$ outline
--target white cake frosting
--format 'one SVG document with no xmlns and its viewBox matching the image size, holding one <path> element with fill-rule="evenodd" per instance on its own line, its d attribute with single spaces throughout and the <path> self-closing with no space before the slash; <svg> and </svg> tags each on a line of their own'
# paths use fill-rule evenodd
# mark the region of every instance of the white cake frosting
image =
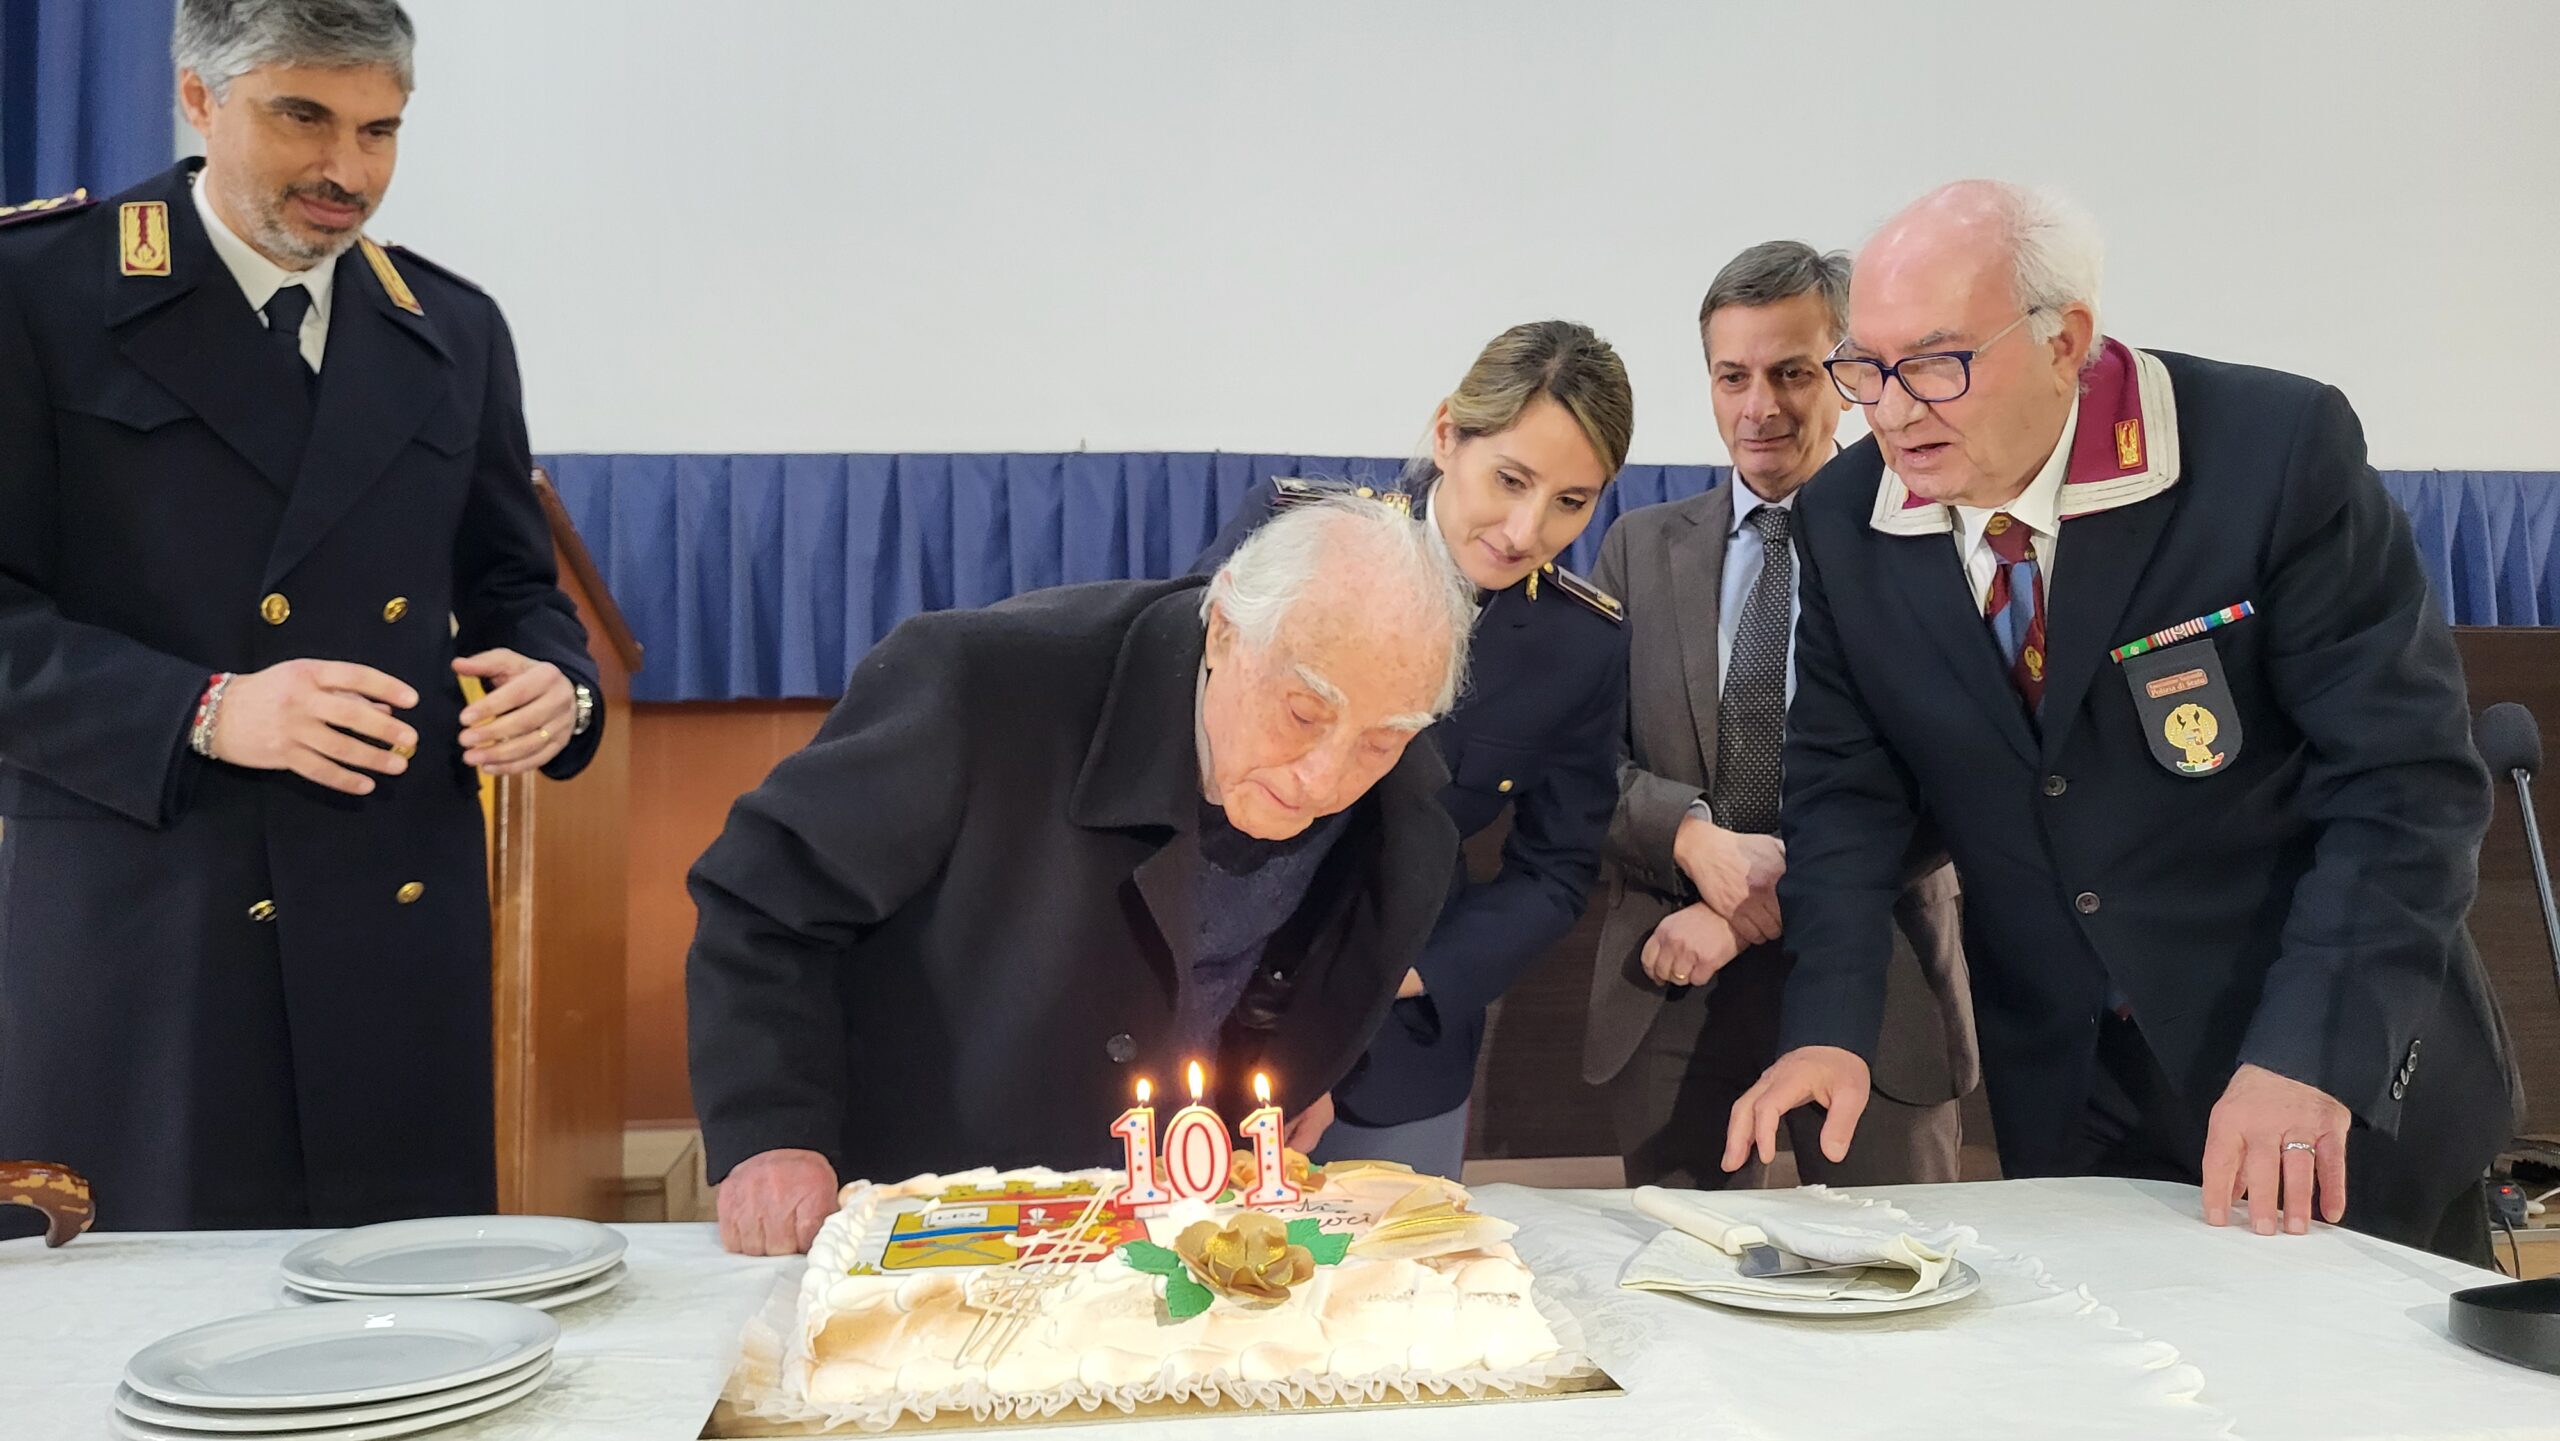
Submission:
<svg viewBox="0 0 2560 1441">
<path fill-rule="evenodd" d="M 1532 1277 L 1509 1244 L 1511 1224 L 1468 1211 L 1466 1192 L 1450 1181 L 1357 1164 L 1338 1168 L 1299 1203 L 1260 1210 L 1348 1239 L 1348 1252 L 1269 1305 L 1222 1294 L 1188 1319 L 1172 1318 L 1165 1277 L 1135 1266 L 1125 1246 L 1078 1265 L 990 1366 L 956 1360 L 984 1314 L 971 1300 L 970 1281 L 1015 1258 L 1024 1235 L 1070 1222 L 1094 1189 L 1116 1195 L 1120 1173 L 981 1170 L 890 1185 L 851 1184 L 811 1247 L 785 1363 L 785 1387 L 817 1408 L 853 1408 L 882 1421 L 949 1408 L 1042 1416 L 1071 1403 L 1123 1405 L 1217 1393 L 1247 1403 L 1310 1392 L 1321 1399 L 1387 1385 L 1409 1393 L 1453 1376 L 1485 1381 L 1560 1360 L 1558 1337 L 1532 1300 Z M 1192 1204 L 1145 1217 L 1106 1212 L 1113 1241 L 1144 1239 L 1169 1251 L 1192 1222 L 1232 1220 L 1241 1206 Z"/>
</svg>

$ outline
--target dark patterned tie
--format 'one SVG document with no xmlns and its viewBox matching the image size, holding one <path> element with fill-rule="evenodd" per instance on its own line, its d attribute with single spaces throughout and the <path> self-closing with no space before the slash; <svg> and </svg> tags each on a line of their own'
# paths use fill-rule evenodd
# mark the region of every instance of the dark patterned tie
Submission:
<svg viewBox="0 0 2560 1441">
<path fill-rule="evenodd" d="M 1746 522 L 1762 536 L 1763 565 L 1747 597 L 1735 633 L 1719 703 L 1716 771 L 1711 797 L 1716 824 L 1732 832 L 1768 834 L 1778 830 L 1786 678 L 1792 627 L 1793 556 L 1790 544 L 1791 512 L 1770 504 L 1752 511 Z"/>
<path fill-rule="evenodd" d="M 1998 561 L 1984 611 L 2014 684 L 2032 714 L 2041 703 L 2045 676 L 2045 615 L 2031 528 L 2004 512 L 1993 515 L 1986 525 L 1986 537 Z"/>
</svg>

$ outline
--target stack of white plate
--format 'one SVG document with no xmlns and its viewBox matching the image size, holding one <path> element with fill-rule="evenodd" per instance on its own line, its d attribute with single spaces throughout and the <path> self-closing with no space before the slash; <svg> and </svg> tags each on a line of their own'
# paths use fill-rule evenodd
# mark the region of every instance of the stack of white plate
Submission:
<svg viewBox="0 0 2560 1441">
<path fill-rule="evenodd" d="M 600 1295 L 618 1285 L 627 1271 L 621 1260 L 627 1242 L 620 1233 L 590 1221 L 541 1216 L 483 1216 L 396 1221 L 335 1233 L 298 1246 L 283 1259 L 283 1274 L 289 1299 L 329 1301 L 435 1297 L 499 1300 L 546 1311 Z"/>
<path fill-rule="evenodd" d="M 517 1306 L 484 1301 L 427 1299 L 377 1303 L 334 1303 L 251 1314 L 181 1332 L 154 1344 L 131 1358 L 111 1416 L 118 1435 L 137 1441 L 243 1441 L 254 1434 L 303 1441 L 383 1441 L 485 1414 L 523 1399 L 543 1385 L 561 1329 L 552 1317 Z"/>
</svg>

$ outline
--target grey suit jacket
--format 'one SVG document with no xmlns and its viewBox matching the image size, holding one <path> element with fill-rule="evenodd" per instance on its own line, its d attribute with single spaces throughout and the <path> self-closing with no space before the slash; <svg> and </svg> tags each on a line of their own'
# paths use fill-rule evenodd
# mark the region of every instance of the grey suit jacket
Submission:
<svg viewBox="0 0 2560 1441">
<path fill-rule="evenodd" d="M 1665 992 L 1641 970 L 1642 946 L 1661 920 L 1696 898 L 1673 860 L 1673 839 L 1690 803 L 1711 789 L 1717 747 L 1719 616 L 1723 561 L 1733 513 L 1731 481 L 1699 496 L 1625 513 L 1606 534 L 1594 581 L 1626 602 L 1631 664 L 1627 729 L 1620 772 L 1620 800 L 1608 838 L 1601 900 L 1605 908 L 1585 1037 L 1584 1075 L 1596 1085 L 1622 1070 L 1652 1022 Z M 1890 968 L 1886 1020 L 1872 1075 L 1877 1091 L 1906 1105 L 1940 1103 L 1968 1093 L 1980 1081 L 1971 1004 L 1961 942 L 1961 899 L 1952 867 L 1934 849 L 1913 856 L 1896 910 L 1895 964 Z"/>
</svg>

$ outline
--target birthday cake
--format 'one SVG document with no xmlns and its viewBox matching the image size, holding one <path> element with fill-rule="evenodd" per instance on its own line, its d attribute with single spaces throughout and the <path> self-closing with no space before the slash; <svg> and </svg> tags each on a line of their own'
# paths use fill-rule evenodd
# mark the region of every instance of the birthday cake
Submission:
<svg viewBox="0 0 2560 1441">
<path fill-rule="evenodd" d="M 1074 1406 L 1131 1410 L 1157 1401 L 1292 1406 L 1464 1390 L 1470 1395 L 1533 1388 L 1582 1370 L 1532 1298 L 1532 1276 L 1511 1246 L 1512 1224 L 1474 1211 L 1458 1184 L 1384 1163 L 1348 1162 L 1317 1172 L 1292 1152 L 1283 1167 L 1299 1196 L 1275 1203 L 1259 1188 L 1254 1157 L 1233 1157 L 1233 1184 L 1213 1200 L 1129 1205 L 1120 1171 L 979 1170 L 888 1185 L 853 1183 L 813 1243 L 781 1361 L 782 1390 L 828 1420 L 876 1429 L 954 1409 L 985 1419 L 1036 1419 Z"/>
</svg>

